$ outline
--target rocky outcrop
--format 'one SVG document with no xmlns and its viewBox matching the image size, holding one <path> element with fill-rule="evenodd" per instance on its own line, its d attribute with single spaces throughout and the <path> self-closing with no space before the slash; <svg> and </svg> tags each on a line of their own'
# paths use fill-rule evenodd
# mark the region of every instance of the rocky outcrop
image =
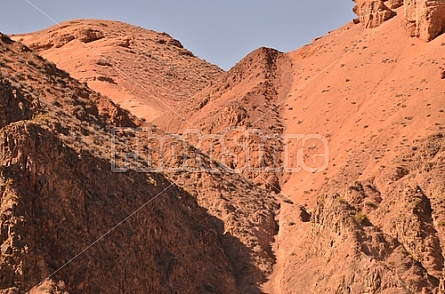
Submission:
<svg viewBox="0 0 445 294">
<path fill-rule="evenodd" d="M 415 37 L 428 42 L 435 38 L 445 31 L 445 0 L 392 0 L 386 1 L 364 0 L 353 0 L 357 3 L 353 10 L 359 17 L 353 21 L 356 23 L 361 23 L 364 27 L 369 28 L 377 27 L 397 14 L 392 10 L 404 5 L 405 7 L 404 14 L 405 24 L 411 36 Z"/>
<path fill-rule="evenodd" d="M 445 31 L 445 0 L 405 0 L 405 24 L 411 36 L 420 38 L 421 40 L 430 41 Z"/>
<path fill-rule="evenodd" d="M 78 40 L 83 43 L 90 43 L 104 38 L 105 34 L 101 31 L 91 28 L 81 28 L 72 32 L 56 31 L 52 32 L 46 40 L 42 42 L 35 42 L 27 45 L 32 49 L 38 51 L 48 50 L 52 48 L 60 48 L 74 40 Z"/>
<path fill-rule="evenodd" d="M 397 8 L 401 6 L 402 6 L 404 1 L 402 0 L 387 0 L 385 4 L 388 8 L 393 9 Z"/>
<path fill-rule="evenodd" d="M 427 270 L 415 258 L 399 240 L 381 230 L 365 212 L 356 207 L 340 194 L 326 195 L 319 196 L 317 207 L 313 213 L 309 222 L 299 219 L 297 205 L 284 204 L 280 216 L 280 231 L 278 235 L 278 255 L 287 256 L 284 261 L 277 264 L 276 276 L 271 279 L 275 285 L 269 293 L 297 293 L 294 289 L 305 289 L 306 293 L 435 293 L 439 285 L 439 281 L 434 277 L 430 276 Z M 292 246 L 286 246 L 285 238 L 292 238 Z M 365 187 L 363 192 L 367 193 Z"/>
<path fill-rule="evenodd" d="M 353 0 L 357 3 L 353 10 L 358 16 L 358 19 L 355 20 L 356 23 L 362 23 L 364 27 L 369 28 L 377 27 L 387 20 L 395 16 L 397 14 L 385 5 L 385 1 Z M 394 2 L 393 5 L 397 5 Z"/>
<path fill-rule="evenodd" d="M 87 43 L 95 41 L 101 39 L 105 37 L 104 33 L 98 30 L 92 29 L 93 28 L 90 28 L 86 29 L 80 29 L 78 32 L 79 36 L 79 40 L 82 42 Z"/>
</svg>

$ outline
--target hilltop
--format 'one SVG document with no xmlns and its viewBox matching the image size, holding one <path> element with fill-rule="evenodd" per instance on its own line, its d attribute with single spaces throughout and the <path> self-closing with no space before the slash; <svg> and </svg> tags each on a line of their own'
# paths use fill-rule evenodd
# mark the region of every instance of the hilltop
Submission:
<svg viewBox="0 0 445 294">
<path fill-rule="evenodd" d="M 116 21 L 94 20 L 72 20 L 35 33 L 11 36 L 12 38 L 26 44 L 45 58 L 54 62 L 60 68 L 68 72 L 75 78 L 82 82 L 86 82 L 91 88 L 107 96 L 139 117 L 150 121 L 161 114 L 176 108 L 176 105 L 202 89 L 223 72 L 220 68 L 195 57 L 193 53 L 183 47 L 181 43 L 167 34 L 145 29 Z"/>
</svg>

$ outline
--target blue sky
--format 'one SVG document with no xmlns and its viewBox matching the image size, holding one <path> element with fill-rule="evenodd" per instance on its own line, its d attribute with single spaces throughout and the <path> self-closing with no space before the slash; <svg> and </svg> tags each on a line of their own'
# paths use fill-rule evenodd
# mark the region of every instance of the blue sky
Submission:
<svg viewBox="0 0 445 294">
<path fill-rule="evenodd" d="M 61 22 L 72 19 L 87 18 L 119 20 L 153 30 L 166 32 L 182 42 L 184 46 L 198 56 L 227 70 L 251 51 L 262 46 L 271 47 L 285 52 L 294 50 L 310 42 L 313 38 L 324 35 L 329 31 L 335 29 L 352 20 L 355 16 L 352 12 L 353 0 L 278 0 L 274 1 L 256 0 L 193 0 L 189 1 L 171 0 L 144 1 L 128 0 L 123 1 L 103 0 L 2 0 L 1 6 L 0 31 L 4 33 L 19 33 L 35 31 L 54 25 L 53 21 L 32 6 L 36 6 L 56 22 Z"/>
</svg>

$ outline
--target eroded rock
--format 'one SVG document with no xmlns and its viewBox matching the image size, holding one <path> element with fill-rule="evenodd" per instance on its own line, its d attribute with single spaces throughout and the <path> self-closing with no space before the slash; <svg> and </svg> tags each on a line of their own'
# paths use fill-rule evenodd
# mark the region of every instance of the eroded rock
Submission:
<svg viewBox="0 0 445 294">
<path fill-rule="evenodd" d="M 403 15 L 406 28 L 412 37 L 416 37 L 427 42 L 432 40 L 445 31 L 445 0 L 391 0 L 387 1 L 365 0 L 353 0 L 357 5 L 352 9 L 358 16 L 353 23 L 360 23 L 366 28 L 372 28 L 380 26 L 381 24 L 397 15 L 397 13 L 393 10 L 405 5 Z"/>
<path fill-rule="evenodd" d="M 403 5 L 403 0 L 387 0 L 385 4 L 388 8 L 393 9 L 397 8 Z"/>
<path fill-rule="evenodd" d="M 78 39 L 82 42 L 87 43 L 95 41 L 101 39 L 105 37 L 103 33 L 103 32 L 93 29 L 89 28 L 87 29 L 83 29 L 78 31 L 79 36 Z"/>
<path fill-rule="evenodd" d="M 405 24 L 411 36 L 416 37 L 427 42 L 432 40 L 445 31 L 445 0 L 405 0 Z"/>
<path fill-rule="evenodd" d="M 366 28 L 372 28 L 377 27 L 387 20 L 395 16 L 396 13 L 385 5 L 384 1 L 357 0 L 353 1 L 357 3 L 353 10 L 358 16 L 358 20 L 355 21 L 361 23 Z"/>
</svg>

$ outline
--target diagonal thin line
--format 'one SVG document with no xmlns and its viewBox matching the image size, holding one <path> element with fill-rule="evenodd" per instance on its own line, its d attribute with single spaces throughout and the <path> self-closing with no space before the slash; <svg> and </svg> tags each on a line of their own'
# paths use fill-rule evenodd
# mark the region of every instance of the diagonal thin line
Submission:
<svg viewBox="0 0 445 294">
<path fill-rule="evenodd" d="M 85 248 L 64 264 L 39 283 L 40 286 L 45 280 L 49 279 L 83 254 L 93 246 L 103 239 L 112 232 L 132 217 L 157 198 L 174 185 L 172 182 L 169 186 L 152 198 L 129 215 L 97 239 Z M 124 72 L 114 65 L 112 67 L 119 73 L 130 81 L 142 88 L 145 92 L 150 93 L 142 85 L 124 73 Z M 61 24 L 52 18 L 42 10 L 38 7 L 28 0 L 24 0 L 29 4 L 37 10 L 42 14 L 55 23 L 56 25 L 61 26 Z M 192 126 L 197 128 L 192 124 L 186 119 L 180 115 L 173 109 L 162 101 L 156 97 L 153 97 L 177 115 L 183 119 Z M 103 57 L 103 56 L 90 47 L 87 46 L 87 48 L 99 56 Z"/>
<path fill-rule="evenodd" d="M 126 74 L 121 70 L 113 64 L 112 63 L 112 68 L 120 74 L 129 81 L 140 87 L 142 89 L 148 94 L 151 94 L 144 86 Z M 167 109 L 171 111 L 183 120 L 193 127 L 197 129 L 198 128 L 194 125 L 187 119 L 179 114 L 178 112 L 163 101 L 155 96 L 152 97 L 156 99 L 156 100 L 166 107 Z M 28 0 L 24 0 L 42 14 L 55 23 L 56 25 L 61 26 L 60 22 L 58 22 L 52 18 L 42 10 L 38 7 Z M 94 49 L 88 46 L 84 46 L 87 48 L 91 51 L 97 55 L 101 57 L 108 58 L 95 51 Z"/>
<path fill-rule="evenodd" d="M 112 232 L 140 211 L 145 207 L 152 202 L 162 194 L 173 186 L 173 182 L 170 185 L 137 209 L 117 224 L 112 228 L 108 230 L 108 231 L 93 242 L 81 251 L 51 274 L 46 278 L 39 283 L 38 285 L 42 284 L 45 280 L 49 279 L 55 275 L 56 273 L 60 271 L 67 266 L 76 259 L 88 250 L 93 246 L 103 239 Z"/>
<path fill-rule="evenodd" d="M 60 26 L 60 23 L 55 20 L 52 18 L 42 10 L 38 7 L 28 0 L 25 0 L 26 2 L 32 6 L 42 14 L 48 18 L 49 19 L 56 24 Z"/>
</svg>

